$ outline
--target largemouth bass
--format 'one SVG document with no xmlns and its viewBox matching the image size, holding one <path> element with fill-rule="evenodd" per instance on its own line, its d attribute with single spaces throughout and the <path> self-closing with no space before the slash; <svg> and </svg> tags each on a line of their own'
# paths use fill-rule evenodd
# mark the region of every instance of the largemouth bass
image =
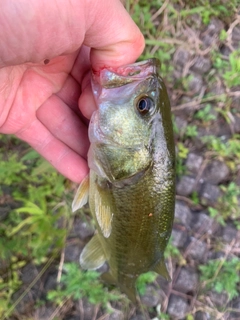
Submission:
<svg viewBox="0 0 240 320">
<path fill-rule="evenodd" d="M 110 271 L 102 275 L 103 279 L 120 287 L 132 301 L 136 302 L 135 281 L 140 274 L 153 270 L 167 279 L 170 279 L 164 260 L 164 252 L 171 233 L 174 215 L 175 195 L 175 151 L 169 100 L 165 86 L 158 72 L 158 62 L 155 58 L 119 68 L 115 70 L 103 69 L 98 76 L 93 76 L 92 85 L 94 95 L 99 109 L 93 113 L 89 128 L 90 149 L 88 155 L 88 162 L 90 169 L 90 174 L 80 185 L 73 203 L 73 211 L 83 206 L 88 200 L 91 212 L 96 222 L 97 232 L 81 253 L 80 262 L 83 269 L 96 269 L 100 267 L 107 261 Z"/>
</svg>

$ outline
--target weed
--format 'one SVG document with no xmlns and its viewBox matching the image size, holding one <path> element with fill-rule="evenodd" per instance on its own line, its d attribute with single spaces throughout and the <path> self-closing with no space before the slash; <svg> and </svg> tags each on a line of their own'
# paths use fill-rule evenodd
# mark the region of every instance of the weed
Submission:
<svg viewBox="0 0 240 320">
<path fill-rule="evenodd" d="M 204 123 L 209 122 L 215 120 L 216 120 L 217 116 L 212 112 L 212 109 L 211 104 L 205 104 L 207 105 L 203 108 L 199 110 L 195 113 L 194 118 L 203 121 Z"/>
<path fill-rule="evenodd" d="M 231 299 L 238 296 L 237 286 L 240 280 L 240 261 L 237 257 L 233 257 L 233 258 L 229 260 L 225 260 L 224 258 L 216 260 L 210 260 L 204 265 L 199 266 L 199 270 L 201 271 L 201 281 L 204 281 L 204 287 L 208 289 L 210 288 L 215 290 L 218 293 L 222 293 L 224 290 L 228 295 L 230 300 Z"/>
<path fill-rule="evenodd" d="M 136 283 L 136 287 L 140 295 L 144 295 L 144 294 L 146 290 L 147 285 L 155 281 L 158 275 L 157 274 L 157 273 L 151 271 L 140 275 L 137 279 Z"/>
<path fill-rule="evenodd" d="M 72 262 L 64 264 L 64 272 L 61 278 L 61 285 L 55 290 L 49 291 L 47 296 L 48 300 L 52 301 L 58 305 L 60 305 L 67 299 L 79 300 L 83 297 L 86 297 L 90 303 L 95 304 L 102 303 L 106 308 L 107 302 L 112 301 L 119 300 L 120 296 L 107 291 L 103 286 L 99 279 L 100 274 L 95 271 L 82 271 L 78 264 Z"/>
</svg>

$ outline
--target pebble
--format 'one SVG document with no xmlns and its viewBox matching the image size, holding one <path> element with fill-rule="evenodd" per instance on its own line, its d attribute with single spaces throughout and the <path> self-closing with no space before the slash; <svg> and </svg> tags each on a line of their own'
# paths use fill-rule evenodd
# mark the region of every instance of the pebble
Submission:
<svg viewBox="0 0 240 320">
<path fill-rule="evenodd" d="M 171 236 L 172 238 L 171 242 L 173 246 L 177 247 L 178 248 L 183 248 L 187 240 L 187 233 L 181 230 L 175 229 L 173 229 L 172 232 Z"/>
<path fill-rule="evenodd" d="M 239 48 L 240 38 L 240 26 L 238 25 L 234 27 L 232 33 L 232 41 L 233 41 L 236 48 L 236 50 L 238 46 Z"/>
<path fill-rule="evenodd" d="M 219 307 L 224 308 L 224 305 L 225 307 L 228 301 L 228 294 L 224 292 L 220 293 L 214 292 L 216 291 L 211 290 L 208 295 L 209 295 L 210 298 L 213 304 L 215 304 L 215 306 Z"/>
<path fill-rule="evenodd" d="M 210 314 L 206 312 L 201 311 L 197 311 L 195 315 L 194 320 L 213 320 Z"/>
<path fill-rule="evenodd" d="M 141 303 L 148 307 L 156 307 L 159 303 L 160 298 L 161 300 L 162 293 L 161 295 L 161 290 L 157 290 L 153 285 L 148 285 L 144 294 L 141 298 Z"/>
<path fill-rule="evenodd" d="M 231 312 L 229 318 L 230 319 L 234 319 L 239 320 L 240 316 L 240 297 L 235 298 L 233 301 L 232 300 L 229 307 L 233 309 L 238 310 L 238 312 L 234 311 Z"/>
<path fill-rule="evenodd" d="M 223 230 L 222 237 L 225 242 L 229 243 L 233 240 L 237 238 L 238 232 L 236 229 L 230 226 L 227 226 L 223 228 Z"/>
<path fill-rule="evenodd" d="M 118 310 L 114 310 L 114 311 L 110 313 L 108 320 L 124 320 L 124 313 L 122 311 Z"/>
<path fill-rule="evenodd" d="M 184 225 L 187 229 L 190 228 L 191 218 L 192 220 L 192 215 L 190 210 L 187 205 L 186 206 L 183 202 L 177 201 L 176 200 L 175 209 L 175 222 Z"/>
<path fill-rule="evenodd" d="M 176 281 L 174 284 L 174 289 L 180 292 L 187 293 L 194 293 L 196 290 L 198 286 L 198 275 L 196 271 L 192 268 L 182 268 L 180 271 Z"/>
<path fill-rule="evenodd" d="M 203 157 L 194 153 L 189 153 L 186 162 L 186 168 L 191 172 L 196 174 L 198 173 L 203 161 Z"/>
<path fill-rule="evenodd" d="M 172 294 L 170 297 L 167 309 L 168 314 L 172 317 L 179 319 L 180 319 L 184 318 L 187 313 L 189 309 L 189 306 L 186 299 L 183 298 L 183 297 Z"/>
<path fill-rule="evenodd" d="M 204 212 L 200 212 L 198 213 L 194 213 L 193 215 L 192 224 L 192 228 L 193 232 L 198 234 L 201 235 L 206 233 L 210 235 L 215 231 L 216 227 L 214 220 L 205 213 Z"/>
<path fill-rule="evenodd" d="M 201 192 L 201 199 L 202 203 L 203 203 L 210 206 L 216 203 L 216 202 L 219 198 L 221 196 L 221 192 L 219 187 L 211 184 L 209 183 L 204 183 Z"/>
<path fill-rule="evenodd" d="M 189 196 L 195 189 L 196 183 L 196 179 L 192 177 L 188 176 L 182 176 L 177 184 L 176 189 L 178 195 L 187 196 Z"/>
<path fill-rule="evenodd" d="M 177 49 L 174 55 L 173 60 L 176 65 L 181 65 L 179 66 L 184 67 L 189 60 L 190 56 L 190 52 L 187 50 L 183 48 L 178 48 L 180 49 Z"/>
<path fill-rule="evenodd" d="M 90 237 L 93 236 L 94 232 L 95 232 L 94 227 L 89 223 L 91 222 L 83 221 L 82 219 L 76 218 L 74 221 L 71 233 L 74 235 L 72 236 L 78 237 L 83 240 L 85 240 Z"/>
<path fill-rule="evenodd" d="M 65 262 L 75 262 L 79 263 L 79 258 L 81 253 L 84 246 L 82 244 L 76 243 L 67 243 L 65 249 Z"/>
<path fill-rule="evenodd" d="M 207 245 L 206 243 L 199 240 L 194 237 L 190 237 L 190 238 L 187 249 L 187 255 L 191 258 L 195 260 L 197 260 L 201 262 L 205 260 L 205 257 L 207 253 Z"/>
<path fill-rule="evenodd" d="M 191 70 L 201 75 L 202 75 L 210 70 L 212 65 L 210 59 L 202 56 L 198 56 L 196 61 L 190 69 Z"/>
<path fill-rule="evenodd" d="M 212 160 L 214 161 L 209 162 L 206 167 L 201 177 L 203 180 L 208 182 L 211 184 L 216 185 L 227 180 L 228 176 L 229 178 L 230 171 L 228 167 L 224 162 L 216 160 Z"/>
<path fill-rule="evenodd" d="M 240 133 L 240 117 L 238 116 L 234 116 L 234 120 L 233 125 L 235 134 L 236 133 Z"/>
<path fill-rule="evenodd" d="M 201 76 L 197 74 L 192 73 L 193 77 L 191 79 L 190 77 L 189 84 L 189 90 L 196 94 L 201 92 L 200 91 L 202 90 L 203 84 L 203 80 L 202 76 Z"/>
</svg>

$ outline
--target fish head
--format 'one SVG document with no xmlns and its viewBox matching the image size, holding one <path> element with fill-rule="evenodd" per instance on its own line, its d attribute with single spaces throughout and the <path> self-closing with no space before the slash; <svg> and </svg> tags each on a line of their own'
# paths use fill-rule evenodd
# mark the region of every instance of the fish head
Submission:
<svg viewBox="0 0 240 320">
<path fill-rule="evenodd" d="M 89 136 L 91 144 L 89 155 L 89 166 L 98 174 L 111 180 L 125 179 L 145 170 L 149 167 L 153 159 L 153 150 L 157 133 L 159 138 L 164 141 L 163 119 L 166 90 L 161 79 L 158 74 L 158 70 L 159 64 L 157 59 L 151 59 L 146 61 L 118 68 L 115 70 L 103 69 L 98 76 L 93 76 L 92 83 L 93 92 L 98 108 L 94 113 L 91 119 L 89 129 Z"/>
</svg>

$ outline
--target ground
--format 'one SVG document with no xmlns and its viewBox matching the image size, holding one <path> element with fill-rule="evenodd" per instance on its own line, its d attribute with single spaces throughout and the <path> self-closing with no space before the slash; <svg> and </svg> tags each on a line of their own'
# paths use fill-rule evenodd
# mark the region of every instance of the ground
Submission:
<svg viewBox="0 0 240 320">
<path fill-rule="evenodd" d="M 141 60 L 155 56 L 161 60 L 161 73 L 166 83 L 171 101 L 177 154 L 177 190 L 174 226 L 171 240 L 166 253 L 166 262 L 173 281 L 169 283 L 153 273 L 146 274 L 137 282 L 142 305 L 135 307 L 114 287 L 106 287 L 99 282 L 97 273 L 82 272 L 78 266 L 79 254 L 94 232 L 94 225 L 87 207 L 73 216 L 71 212 L 71 203 L 76 187 L 59 175 L 29 147 L 12 137 L 0 136 L 0 177 L 0 315 L 1 319 L 22 320 L 78 320 L 107 320 L 184 319 L 188 320 L 223 319 L 240 319 L 240 128 L 240 0 L 224 1 L 197 0 L 193 1 L 170 0 L 162 1 L 131 0 L 126 2 L 127 9 L 144 34 L 147 46 Z"/>
</svg>

